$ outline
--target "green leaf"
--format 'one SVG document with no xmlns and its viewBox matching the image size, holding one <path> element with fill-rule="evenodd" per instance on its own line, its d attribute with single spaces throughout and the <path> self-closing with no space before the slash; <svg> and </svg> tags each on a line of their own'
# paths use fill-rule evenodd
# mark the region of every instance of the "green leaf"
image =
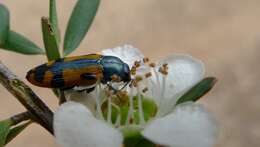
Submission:
<svg viewBox="0 0 260 147">
<path fill-rule="evenodd" d="M 24 54 L 32 54 L 30 55 L 37 54 L 44 54 L 44 51 L 32 42 L 20 34 L 17 33 L 13 31 L 10 31 L 9 30 L 7 39 L 4 45 L 0 46 L 0 48 L 2 48 L 6 50 L 12 51 Z"/>
<path fill-rule="evenodd" d="M 10 21 L 9 18 L 10 20 L 9 16 L 9 12 L 8 10 L 4 5 L 0 4 L 0 45 L 3 45 L 5 42 L 6 41 L 9 29 L 9 23 Z"/>
<path fill-rule="evenodd" d="M 6 142 L 6 139 L 10 130 L 12 123 L 10 120 L 3 120 L 5 121 L 1 121 L 0 124 L 0 147 L 4 147 Z"/>
<path fill-rule="evenodd" d="M 176 105 L 186 102 L 190 101 L 194 101 L 194 102 L 201 98 L 203 96 L 212 89 L 215 84 L 217 81 L 218 80 L 214 77 L 208 77 L 204 79 L 198 83 L 198 84 L 193 87 L 177 101 Z"/>
<path fill-rule="evenodd" d="M 54 60 L 60 58 L 59 48 L 58 46 L 58 42 L 55 36 L 55 34 L 53 30 L 52 26 L 48 18 L 44 17 L 43 16 L 41 20 L 42 26 L 42 31 L 44 43 L 45 48 L 47 57 L 49 61 Z"/>
<path fill-rule="evenodd" d="M 51 26 L 52 24 L 53 31 L 55 35 L 57 42 L 60 43 L 60 33 L 58 25 L 58 20 L 56 6 L 56 0 L 50 0 L 49 5 L 50 3 L 49 8 L 49 15 Z"/>
<path fill-rule="evenodd" d="M 0 147 L 3 147 L 12 140 L 23 131 L 26 127 L 30 125 L 31 123 L 30 121 L 25 123 L 12 128 L 12 125 L 15 125 L 13 124 L 11 119 L 7 119 L 7 120 L 0 121 Z"/>
<path fill-rule="evenodd" d="M 64 44 L 64 48 L 63 46 L 64 51 L 64 55 L 67 55 L 74 51 L 79 45 L 80 43 L 83 39 L 90 27 L 96 14 L 100 1 L 101 0 L 78 0 L 78 1 L 75 7 L 74 8 L 67 27 L 65 35 Z"/>
<path fill-rule="evenodd" d="M 23 124 L 17 126 L 11 129 L 8 134 L 6 138 L 5 144 L 7 144 L 11 141 L 25 129 L 31 124 L 30 120 L 29 122 L 27 122 Z"/>
</svg>

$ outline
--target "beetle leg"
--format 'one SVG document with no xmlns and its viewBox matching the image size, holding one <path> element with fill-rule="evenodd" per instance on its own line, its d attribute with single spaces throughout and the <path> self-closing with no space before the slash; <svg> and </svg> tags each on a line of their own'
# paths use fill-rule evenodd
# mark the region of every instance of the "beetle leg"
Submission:
<svg viewBox="0 0 260 147">
<path fill-rule="evenodd" d="M 59 103 L 60 105 L 66 102 L 66 100 L 64 90 L 59 90 Z"/>
</svg>

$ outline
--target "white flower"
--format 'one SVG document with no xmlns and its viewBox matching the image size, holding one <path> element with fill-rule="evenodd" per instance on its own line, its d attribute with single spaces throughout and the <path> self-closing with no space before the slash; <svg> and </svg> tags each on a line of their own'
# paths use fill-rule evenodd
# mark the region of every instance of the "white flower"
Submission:
<svg viewBox="0 0 260 147">
<path fill-rule="evenodd" d="M 121 47 L 120 46 L 115 48 L 110 49 L 106 49 L 102 51 L 102 54 L 105 55 L 115 56 L 121 59 L 127 64 L 128 64 L 131 69 L 134 63 L 134 61 L 137 61 L 143 59 L 144 57 L 140 51 L 136 48 L 132 47 L 134 46 L 129 45 L 125 45 Z"/>
<path fill-rule="evenodd" d="M 143 62 L 136 62 L 140 65 L 134 65 L 136 61 L 143 61 L 144 57 L 139 50 L 129 45 L 124 46 L 112 49 L 108 49 L 101 52 L 105 55 L 111 55 L 119 57 L 133 69 L 137 70 L 138 74 L 132 73 L 133 81 L 132 86 L 127 88 L 126 99 L 127 97 L 127 105 L 122 105 L 113 101 L 113 96 L 104 94 L 106 91 L 104 86 L 98 85 L 94 92 L 94 96 L 84 95 L 83 98 L 72 94 L 70 97 L 77 97 L 76 102 L 70 101 L 60 106 L 54 116 L 54 129 L 57 142 L 64 147 L 121 147 L 129 132 L 138 132 L 146 139 L 156 144 L 172 147 L 212 147 L 217 137 L 217 126 L 215 121 L 202 105 L 191 102 L 176 105 L 177 100 L 194 85 L 201 81 L 204 76 L 204 67 L 202 62 L 186 55 L 173 55 L 156 64 Z M 154 102 L 155 105 L 149 104 L 156 107 L 156 115 L 151 115 L 146 113 L 145 100 L 150 98 L 150 102 Z M 123 114 L 124 106 L 127 106 L 127 113 Z M 93 101 L 89 102 L 90 98 Z M 106 106 L 105 110 L 102 108 Z"/>
</svg>

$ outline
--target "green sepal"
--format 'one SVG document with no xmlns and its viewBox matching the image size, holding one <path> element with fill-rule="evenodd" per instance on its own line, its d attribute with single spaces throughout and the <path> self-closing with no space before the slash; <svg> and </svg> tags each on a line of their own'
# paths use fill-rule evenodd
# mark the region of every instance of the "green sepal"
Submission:
<svg viewBox="0 0 260 147">
<path fill-rule="evenodd" d="M 53 60 L 58 59 L 60 58 L 59 47 L 58 41 L 57 40 L 55 36 L 55 33 L 50 22 L 48 18 L 44 17 L 43 16 L 41 20 L 42 28 L 42 32 L 44 44 L 46 52 L 46 55 L 49 61 Z"/>
<path fill-rule="evenodd" d="M 64 43 L 63 50 L 64 48 L 64 56 L 68 55 L 69 54 L 75 50 L 79 45 L 85 36 L 89 29 L 93 21 L 99 6 L 100 0 L 78 0 L 76 5 L 74 8 L 69 21 L 68 24 L 65 34 Z"/>
<path fill-rule="evenodd" d="M 0 4 L 0 46 L 4 44 L 6 41 L 8 34 L 10 27 L 9 29 L 10 17 L 9 12 L 7 8 L 2 4 Z"/>
<path fill-rule="evenodd" d="M 9 31 L 8 34 L 7 39 L 5 43 L 6 44 L 1 45 L 0 48 L 7 50 L 12 51 L 23 54 L 32 55 L 40 54 L 44 54 L 44 51 L 31 41 L 23 36 L 23 35 L 17 33 L 13 31 Z"/>
<path fill-rule="evenodd" d="M 156 147 L 156 145 L 150 141 L 144 138 L 141 133 L 141 129 L 136 128 L 133 126 L 128 126 L 130 127 L 125 127 L 121 129 L 122 134 L 123 132 L 124 139 L 124 143 L 123 141 L 124 147 Z"/>
<path fill-rule="evenodd" d="M 208 77 L 204 79 L 197 84 L 193 87 L 181 97 L 179 99 L 176 104 L 177 105 L 185 102 L 192 101 L 194 102 L 198 100 L 207 93 L 211 90 L 217 81 L 218 80 L 214 77 Z"/>
</svg>

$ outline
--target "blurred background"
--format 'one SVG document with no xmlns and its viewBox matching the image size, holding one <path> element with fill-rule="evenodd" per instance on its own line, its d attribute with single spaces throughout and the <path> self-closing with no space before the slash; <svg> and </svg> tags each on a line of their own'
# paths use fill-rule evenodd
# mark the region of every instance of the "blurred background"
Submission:
<svg viewBox="0 0 260 147">
<path fill-rule="evenodd" d="M 73 55 L 78 55 L 96 52 L 104 48 L 112 48 L 126 43 L 134 45 L 138 48 L 147 56 L 155 60 L 159 60 L 170 54 L 177 53 L 191 54 L 193 56 L 202 60 L 206 66 L 207 75 L 217 77 L 219 81 L 214 89 L 200 101 L 212 112 L 219 122 L 222 131 L 216 147 L 259 147 L 260 145 L 260 70 L 259 66 L 260 60 L 260 0 L 254 0 L 165 0 L 161 1 L 157 0 L 103 0 L 93 26 L 84 41 L 79 48 Z M 35 42 L 43 48 L 40 24 L 40 16 L 48 16 L 48 1 L 38 0 L 1 0 L 11 10 L 11 28 L 16 31 L 26 36 Z M 50 134 L 46 131 L 37 125 L 32 125 L 12 142 L 7 147 L 18 147 L 22 146 L 31 147 L 58 147 Z M 21 78 L 24 79 L 26 72 L 31 68 L 46 61 L 45 56 L 27 56 L 0 50 L 0 59 L 15 73 Z M 0 119 L 6 118 L 17 113 L 26 110 L 0 85 Z M 59 23 L 63 34 L 70 14 L 76 0 L 67 0 L 65 1 L 58 1 Z M 54 111 L 57 106 L 57 100 L 50 90 L 35 87 L 31 86 Z"/>
</svg>

